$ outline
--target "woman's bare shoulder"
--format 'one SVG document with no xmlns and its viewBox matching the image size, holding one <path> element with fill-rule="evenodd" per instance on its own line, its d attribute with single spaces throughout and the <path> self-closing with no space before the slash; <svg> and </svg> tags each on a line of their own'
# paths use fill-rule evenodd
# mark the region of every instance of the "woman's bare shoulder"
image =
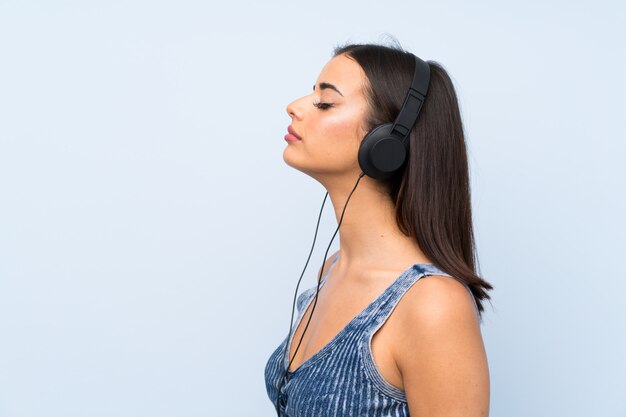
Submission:
<svg viewBox="0 0 626 417">
<path fill-rule="evenodd" d="M 474 305 L 474 301 L 466 286 L 455 278 L 443 275 L 426 275 L 418 280 L 404 295 L 398 306 L 401 318 L 405 325 L 411 327 L 417 324 L 424 326 L 441 324 L 441 321 L 463 319 L 463 322 L 469 325 L 479 324 Z"/>
</svg>

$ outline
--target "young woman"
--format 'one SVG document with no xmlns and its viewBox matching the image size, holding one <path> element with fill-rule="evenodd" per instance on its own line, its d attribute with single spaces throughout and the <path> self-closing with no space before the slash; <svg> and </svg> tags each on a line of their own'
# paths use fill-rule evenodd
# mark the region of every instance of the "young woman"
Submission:
<svg viewBox="0 0 626 417">
<path fill-rule="evenodd" d="M 484 299 L 491 299 L 486 291 L 494 287 L 477 275 L 466 146 L 456 94 L 448 74 L 437 62 L 425 62 L 398 48 L 370 44 L 339 47 L 319 75 L 311 93 L 288 104 L 287 111 L 292 120 L 283 159 L 290 166 L 318 180 L 329 193 L 339 224 L 340 249 L 327 260 L 319 272 L 324 277 L 298 298 L 299 316 L 290 334 L 270 357 L 265 368 L 266 388 L 279 416 L 372 416 L 485 417 L 489 412 L 489 369 L 480 329 Z M 362 141 L 375 127 L 400 120 L 409 89 L 419 83 L 428 89 L 416 119 L 406 131 L 406 154 L 402 166 L 388 178 L 365 175 Z M 383 152 L 383 159 L 392 156 Z"/>
</svg>

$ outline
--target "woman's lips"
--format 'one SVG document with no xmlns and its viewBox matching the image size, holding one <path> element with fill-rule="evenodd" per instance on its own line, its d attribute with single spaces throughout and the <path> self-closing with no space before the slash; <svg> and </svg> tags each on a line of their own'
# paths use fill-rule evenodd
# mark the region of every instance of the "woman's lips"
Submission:
<svg viewBox="0 0 626 417">
<path fill-rule="evenodd" d="M 289 125 L 287 131 L 288 129 L 288 134 L 285 135 L 284 139 L 289 142 L 297 141 L 301 140 L 301 138 L 295 131 L 291 125 Z"/>
</svg>

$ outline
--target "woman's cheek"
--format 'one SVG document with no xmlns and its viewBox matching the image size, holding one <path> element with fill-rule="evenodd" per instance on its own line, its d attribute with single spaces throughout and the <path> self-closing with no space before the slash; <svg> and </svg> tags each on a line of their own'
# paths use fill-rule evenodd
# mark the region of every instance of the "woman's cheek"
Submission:
<svg viewBox="0 0 626 417">
<path fill-rule="evenodd" d="M 344 118 L 337 118 L 337 119 L 328 121 L 325 131 L 325 137 L 331 137 L 335 140 L 347 141 L 351 140 L 354 134 L 355 130 L 355 124 L 353 120 L 347 120 Z"/>
</svg>

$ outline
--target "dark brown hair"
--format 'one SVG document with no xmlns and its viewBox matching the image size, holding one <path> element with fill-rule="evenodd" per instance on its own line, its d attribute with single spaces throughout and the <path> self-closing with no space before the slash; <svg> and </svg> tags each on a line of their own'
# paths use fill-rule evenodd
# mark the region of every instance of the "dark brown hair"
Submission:
<svg viewBox="0 0 626 417">
<path fill-rule="evenodd" d="M 435 265 L 469 287 L 477 304 L 480 319 L 484 310 L 482 300 L 491 298 L 486 292 L 494 287 L 479 276 L 472 219 L 468 159 L 462 122 L 457 97 L 452 81 L 444 68 L 436 61 L 427 61 L 431 72 L 429 90 L 417 121 L 410 134 L 408 159 L 404 169 L 389 179 L 382 181 L 395 204 L 397 225 L 404 234 L 414 238 L 421 249 Z M 399 112 L 413 75 L 415 63 L 414 55 L 396 46 L 392 47 L 373 44 L 350 44 L 335 48 L 333 56 L 344 54 L 358 63 L 369 81 L 364 87 L 369 106 L 366 123 L 367 131 L 379 124 L 393 122 Z"/>
</svg>

